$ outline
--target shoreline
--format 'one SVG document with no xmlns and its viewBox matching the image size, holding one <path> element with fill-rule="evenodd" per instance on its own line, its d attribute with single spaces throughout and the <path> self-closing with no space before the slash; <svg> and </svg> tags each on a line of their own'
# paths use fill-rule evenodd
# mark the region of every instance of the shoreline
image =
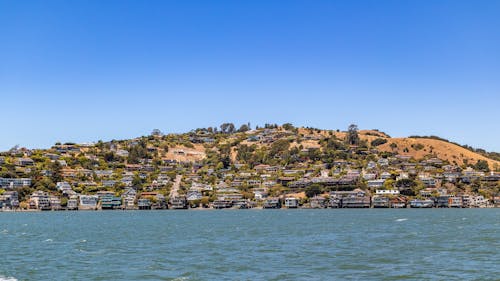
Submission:
<svg viewBox="0 0 500 281">
<path fill-rule="evenodd" d="M 243 209 L 231 208 L 199 208 L 177 209 L 151 209 L 147 210 L 131 209 L 122 209 L 104 210 L 100 209 L 92 210 L 84 209 L 86 210 L 18 210 L 0 210 L 0 213 L 42 213 L 65 212 L 140 212 L 163 211 L 222 211 L 229 210 L 234 211 L 257 210 L 314 210 L 376 210 L 406 210 L 411 209 L 415 210 L 426 209 L 448 209 L 461 210 L 484 209 L 500 209 L 500 207 L 490 206 L 492 207 L 472 208 L 438 208 L 434 207 L 430 208 L 412 208 L 408 207 L 402 208 L 264 208 L 260 207 Z"/>
</svg>

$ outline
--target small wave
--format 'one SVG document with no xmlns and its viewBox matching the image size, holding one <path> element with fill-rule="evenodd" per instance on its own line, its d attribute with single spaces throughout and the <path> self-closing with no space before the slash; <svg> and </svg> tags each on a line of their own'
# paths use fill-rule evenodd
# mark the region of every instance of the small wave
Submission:
<svg viewBox="0 0 500 281">
<path fill-rule="evenodd" d="M 0 275 L 0 281 L 16 281 L 19 280 L 13 277 L 8 277 Z"/>
<path fill-rule="evenodd" d="M 0 232 L 0 233 L 4 234 L 8 234 L 9 231 L 6 229 L 5 229 Z"/>
<path fill-rule="evenodd" d="M 409 219 L 405 218 L 399 218 L 401 219 L 397 219 L 394 221 L 399 222 L 406 221 Z"/>
<path fill-rule="evenodd" d="M 44 242 L 53 242 L 53 240 L 51 239 L 48 239 L 44 240 Z"/>
<path fill-rule="evenodd" d="M 84 239 L 79 242 L 83 243 L 86 243 L 88 241 Z"/>
</svg>

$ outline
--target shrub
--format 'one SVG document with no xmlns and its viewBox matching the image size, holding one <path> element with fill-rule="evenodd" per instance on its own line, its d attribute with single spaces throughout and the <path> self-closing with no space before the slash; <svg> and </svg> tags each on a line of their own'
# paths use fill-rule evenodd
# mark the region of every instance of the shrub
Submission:
<svg viewBox="0 0 500 281">
<path fill-rule="evenodd" d="M 378 138 L 372 141 L 371 142 L 371 146 L 377 146 L 387 143 L 387 140 L 382 138 Z"/>
</svg>

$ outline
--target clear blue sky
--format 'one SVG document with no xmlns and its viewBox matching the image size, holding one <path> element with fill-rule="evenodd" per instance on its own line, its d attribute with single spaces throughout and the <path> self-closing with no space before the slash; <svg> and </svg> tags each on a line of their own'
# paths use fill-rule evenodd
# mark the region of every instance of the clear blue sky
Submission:
<svg viewBox="0 0 500 281">
<path fill-rule="evenodd" d="M 438 135 L 460 143 L 500 152 L 500 1 L 308 1 L 187 1 L 127 1 L 123 0 L 67 1 L 46 0 L 40 1 L 0 0 L 0 90 L 1 118 L 0 151 L 18 145 L 36 148 L 48 147 L 56 142 L 82 142 L 128 138 L 149 134 L 154 127 L 166 132 L 183 132 L 194 128 L 212 126 L 225 122 L 260 124 L 285 122 L 328 129 L 346 129 L 351 122 L 365 129 L 379 128 L 393 136 Z"/>
</svg>

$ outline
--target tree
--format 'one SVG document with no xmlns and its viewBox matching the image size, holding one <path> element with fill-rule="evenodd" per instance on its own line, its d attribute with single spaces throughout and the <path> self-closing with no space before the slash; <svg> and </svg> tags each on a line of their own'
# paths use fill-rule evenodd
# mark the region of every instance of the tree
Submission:
<svg viewBox="0 0 500 281">
<path fill-rule="evenodd" d="M 283 129 L 284 129 L 288 131 L 290 131 L 294 129 L 294 126 L 290 123 L 286 123 L 282 125 Z"/>
<path fill-rule="evenodd" d="M 490 171 L 488 162 L 485 160 L 478 160 L 476 164 L 475 163 L 475 168 L 480 171 L 487 172 L 489 172 Z"/>
<path fill-rule="evenodd" d="M 305 193 L 307 197 L 311 198 L 321 193 L 321 186 L 318 184 L 312 184 L 306 188 Z"/>
<path fill-rule="evenodd" d="M 351 124 L 348 128 L 348 130 L 346 138 L 346 142 L 350 145 L 357 145 L 359 144 L 359 140 L 358 129 L 357 125 L 353 124 Z"/>
<path fill-rule="evenodd" d="M 230 134 L 235 132 L 235 125 L 232 123 L 224 123 L 220 125 L 221 132 L 225 134 Z"/>
<path fill-rule="evenodd" d="M 158 129 L 153 129 L 152 133 L 150 134 L 153 136 L 161 136 L 164 134 Z"/>
<path fill-rule="evenodd" d="M 250 123 L 246 124 L 241 125 L 239 129 L 238 128 L 238 132 L 245 132 L 250 130 Z"/>
<path fill-rule="evenodd" d="M 56 183 L 62 181 L 63 179 L 62 172 L 62 168 L 59 162 L 59 161 L 56 160 L 50 164 L 50 169 L 52 173 L 51 178 L 52 182 Z"/>
<path fill-rule="evenodd" d="M 387 140 L 382 138 L 378 138 L 372 141 L 371 142 L 371 146 L 375 146 L 374 147 L 387 143 Z"/>
</svg>

